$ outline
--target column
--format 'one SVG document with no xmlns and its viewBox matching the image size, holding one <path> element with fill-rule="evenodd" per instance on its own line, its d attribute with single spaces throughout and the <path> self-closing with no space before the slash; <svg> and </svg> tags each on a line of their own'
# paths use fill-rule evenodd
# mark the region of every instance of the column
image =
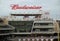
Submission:
<svg viewBox="0 0 60 41">
<path fill-rule="evenodd" d="M 50 41 L 53 41 L 53 39 L 50 39 Z"/>
<path fill-rule="evenodd" d="M 30 41 L 29 37 L 28 40 L 29 41 Z"/>
<path fill-rule="evenodd" d="M 48 41 L 48 39 L 45 40 Z"/>
<path fill-rule="evenodd" d="M 22 40 L 25 41 L 25 39 Z"/>
<path fill-rule="evenodd" d="M 34 39 L 31 40 L 34 41 Z"/>
<path fill-rule="evenodd" d="M 21 41 L 21 39 L 17 40 L 20 41 Z"/>
<path fill-rule="evenodd" d="M 41 39 L 41 41 L 45 40 L 43 39 Z"/>
<path fill-rule="evenodd" d="M 39 41 L 38 37 L 37 40 L 38 41 Z"/>
</svg>

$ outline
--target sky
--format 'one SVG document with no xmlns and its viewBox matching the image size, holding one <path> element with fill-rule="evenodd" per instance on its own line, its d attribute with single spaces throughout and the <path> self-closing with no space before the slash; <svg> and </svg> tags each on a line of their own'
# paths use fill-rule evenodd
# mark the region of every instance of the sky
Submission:
<svg viewBox="0 0 60 41">
<path fill-rule="evenodd" d="M 7 16 L 11 14 L 12 13 L 25 13 L 23 12 L 30 13 L 35 13 L 39 11 L 39 10 L 40 9 L 36 10 L 31 9 L 33 10 L 26 9 L 28 10 L 19 10 L 21 9 L 17 10 L 12 10 L 10 6 L 12 5 L 10 4 L 19 4 L 21 6 L 27 5 L 30 6 L 36 5 L 37 6 L 42 6 L 41 10 L 42 8 L 42 10 L 50 12 L 50 17 L 54 19 L 60 19 L 60 0 L 0 0 L 0 16 Z"/>
</svg>

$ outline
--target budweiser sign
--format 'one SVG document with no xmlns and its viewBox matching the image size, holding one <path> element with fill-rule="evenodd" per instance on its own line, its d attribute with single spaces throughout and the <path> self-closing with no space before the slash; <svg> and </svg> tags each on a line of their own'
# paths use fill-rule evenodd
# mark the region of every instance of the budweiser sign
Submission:
<svg viewBox="0 0 60 41">
<path fill-rule="evenodd" d="M 21 6 L 17 4 L 12 4 L 14 5 L 11 5 L 12 10 L 23 9 L 41 9 L 43 7 L 39 6 L 26 6 L 28 5 Z"/>
</svg>

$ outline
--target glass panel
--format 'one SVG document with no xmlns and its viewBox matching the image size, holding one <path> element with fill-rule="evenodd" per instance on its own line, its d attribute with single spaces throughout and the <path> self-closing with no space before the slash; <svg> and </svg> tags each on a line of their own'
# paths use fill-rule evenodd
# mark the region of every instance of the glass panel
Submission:
<svg viewBox="0 0 60 41">
<path fill-rule="evenodd" d="M 15 29 L 20 32 L 30 32 L 32 28 L 33 22 L 34 21 L 10 21 L 9 24 L 17 28 Z"/>
</svg>

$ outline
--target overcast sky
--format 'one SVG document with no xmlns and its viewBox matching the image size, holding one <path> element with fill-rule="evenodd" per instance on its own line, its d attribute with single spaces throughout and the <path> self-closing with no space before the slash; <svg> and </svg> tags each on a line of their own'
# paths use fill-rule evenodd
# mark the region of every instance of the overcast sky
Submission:
<svg viewBox="0 0 60 41">
<path fill-rule="evenodd" d="M 22 6 L 26 5 L 31 6 L 33 5 L 42 6 L 42 10 L 47 11 L 51 12 L 50 13 L 50 16 L 55 19 L 60 19 L 60 0 L 0 0 L 0 16 L 6 16 L 10 14 L 11 13 L 25 13 L 23 12 L 29 13 L 27 12 L 32 13 L 32 12 L 35 13 L 39 11 L 37 10 L 12 10 L 10 6 L 12 4 L 20 4 L 18 5 Z"/>
</svg>

